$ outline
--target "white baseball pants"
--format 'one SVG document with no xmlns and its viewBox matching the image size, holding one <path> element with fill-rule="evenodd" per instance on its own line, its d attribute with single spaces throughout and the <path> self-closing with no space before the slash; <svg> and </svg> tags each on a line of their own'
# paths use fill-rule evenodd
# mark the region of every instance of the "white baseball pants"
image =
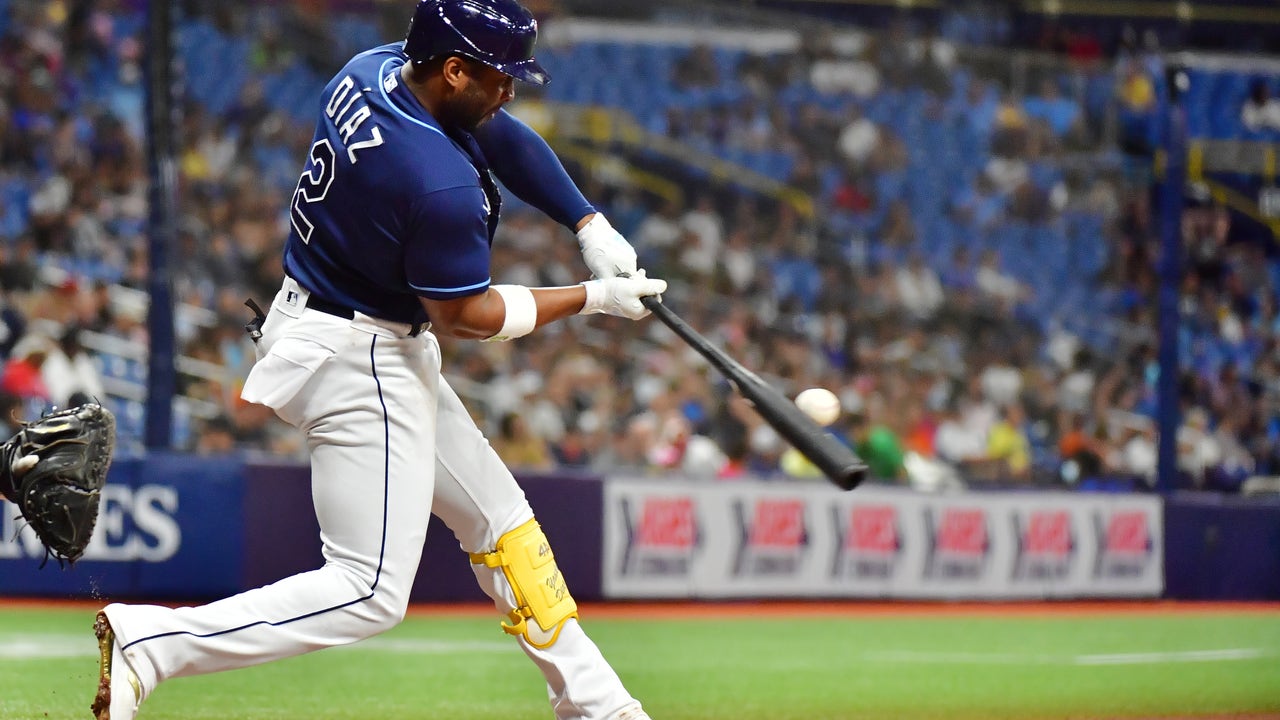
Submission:
<svg viewBox="0 0 1280 720">
<path fill-rule="evenodd" d="M 410 339 L 408 326 L 361 316 L 348 320 L 305 308 L 308 293 L 287 278 L 265 322 L 259 352 L 264 354 L 246 380 L 243 398 L 271 406 L 282 419 L 306 431 L 311 455 L 312 491 L 326 561 L 321 568 L 203 606 L 173 609 L 150 605 L 109 604 L 105 611 L 146 696 L 163 680 L 245 667 L 368 638 L 397 625 L 404 617 L 432 511 L 456 534 L 463 552 L 492 551 L 499 536 L 534 517 L 525 496 L 440 373 L 439 345 L 429 332 Z M 559 719 L 603 720 L 636 711 L 639 706 L 574 618 L 568 621 L 554 646 L 541 651 L 517 640 L 546 677 L 551 705 Z M 481 567 L 476 570 L 479 583 L 503 615 L 515 606 L 512 593 L 502 572 Z"/>
</svg>

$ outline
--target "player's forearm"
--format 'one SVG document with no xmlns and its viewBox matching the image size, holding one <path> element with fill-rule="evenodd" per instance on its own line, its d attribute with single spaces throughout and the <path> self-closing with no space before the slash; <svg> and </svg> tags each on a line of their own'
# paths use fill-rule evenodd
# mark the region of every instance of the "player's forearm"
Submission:
<svg viewBox="0 0 1280 720">
<path fill-rule="evenodd" d="M 502 341 L 519 338 L 546 324 L 577 314 L 604 314 L 638 320 L 650 314 L 641 299 L 648 296 L 658 296 L 668 288 L 666 281 L 647 277 L 641 270 L 637 275 L 589 280 L 576 286 L 538 288 L 510 285 L 491 286 L 484 293 L 445 301 L 422 299 L 436 333 L 461 338 Z"/>
<path fill-rule="evenodd" d="M 508 315 L 522 310 L 513 306 L 516 295 L 509 294 L 505 297 L 497 288 L 491 287 L 484 293 L 459 300 L 440 302 L 427 300 L 423 301 L 432 322 L 432 330 L 437 334 L 466 339 L 490 339 L 509 327 Z M 533 329 L 581 312 L 586 300 L 586 289 L 581 285 L 528 289 L 535 307 Z"/>
</svg>

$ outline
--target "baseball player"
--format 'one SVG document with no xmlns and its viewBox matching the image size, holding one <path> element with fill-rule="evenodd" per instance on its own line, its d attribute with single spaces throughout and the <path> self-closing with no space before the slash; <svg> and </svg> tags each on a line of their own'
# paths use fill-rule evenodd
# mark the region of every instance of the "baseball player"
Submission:
<svg viewBox="0 0 1280 720">
<path fill-rule="evenodd" d="M 310 451 L 313 498 L 323 544 L 324 567 L 211 604 L 177 609 L 110 603 L 94 623 L 101 653 L 100 685 L 92 706 L 98 720 L 129 720 L 159 683 L 172 678 L 239 668 L 369 638 L 398 624 L 405 612 L 432 512 L 454 532 L 482 587 L 505 617 L 502 624 L 545 675 L 557 719 L 632 720 L 648 718 L 577 622 L 577 608 L 527 500 L 441 374 L 438 335 L 494 341 L 517 339 L 545 324 L 581 313 L 603 313 L 638 320 L 648 314 L 639 298 L 662 293 L 667 285 L 637 269 L 635 251 L 583 197 L 541 137 L 501 109 L 515 96 L 515 80 L 542 85 L 550 79 L 533 57 L 537 23 L 515 0 L 420 0 L 404 42 L 374 48 L 354 57 L 324 88 L 317 130 L 292 203 L 292 228 L 284 252 L 285 280 L 261 326 L 257 362 L 244 383 L 243 398 L 272 407 L 281 418 L 306 432 Z M 523 199 L 574 230 L 594 279 L 569 287 L 543 288 L 490 284 L 490 249 L 501 202 L 493 174 Z"/>
</svg>

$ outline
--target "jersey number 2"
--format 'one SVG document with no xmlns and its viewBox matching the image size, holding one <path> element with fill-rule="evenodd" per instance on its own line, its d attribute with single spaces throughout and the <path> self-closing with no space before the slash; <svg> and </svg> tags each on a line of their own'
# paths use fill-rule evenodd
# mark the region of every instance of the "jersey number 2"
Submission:
<svg viewBox="0 0 1280 720">
<path fill-rule="evenodd" d="M 291 208 L 291 222 L 303 242 L 309 244 L 315 226 L 305 215 L 303 204 L 324 201 L 335 176 L 335 153 L 327 138 L 314 143 L 309 152 L 309 166 L 301 175 L 293 197 Z"/>
</svg>

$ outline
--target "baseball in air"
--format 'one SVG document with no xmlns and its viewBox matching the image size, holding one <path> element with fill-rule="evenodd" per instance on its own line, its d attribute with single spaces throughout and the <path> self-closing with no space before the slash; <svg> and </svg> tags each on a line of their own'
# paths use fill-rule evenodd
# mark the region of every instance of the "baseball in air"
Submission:
<svg viewBox="0 0 1280 720">
<path fill-rule="evenodd" d="M 832 392 L 824 388 L 810 388 L 799 393 L 794 400 L 797 407 L 811 419 L 820 425 L 824 426 L 832 424 L 839 418 L 841 411 L 840 399 Z"/>
</svg>

